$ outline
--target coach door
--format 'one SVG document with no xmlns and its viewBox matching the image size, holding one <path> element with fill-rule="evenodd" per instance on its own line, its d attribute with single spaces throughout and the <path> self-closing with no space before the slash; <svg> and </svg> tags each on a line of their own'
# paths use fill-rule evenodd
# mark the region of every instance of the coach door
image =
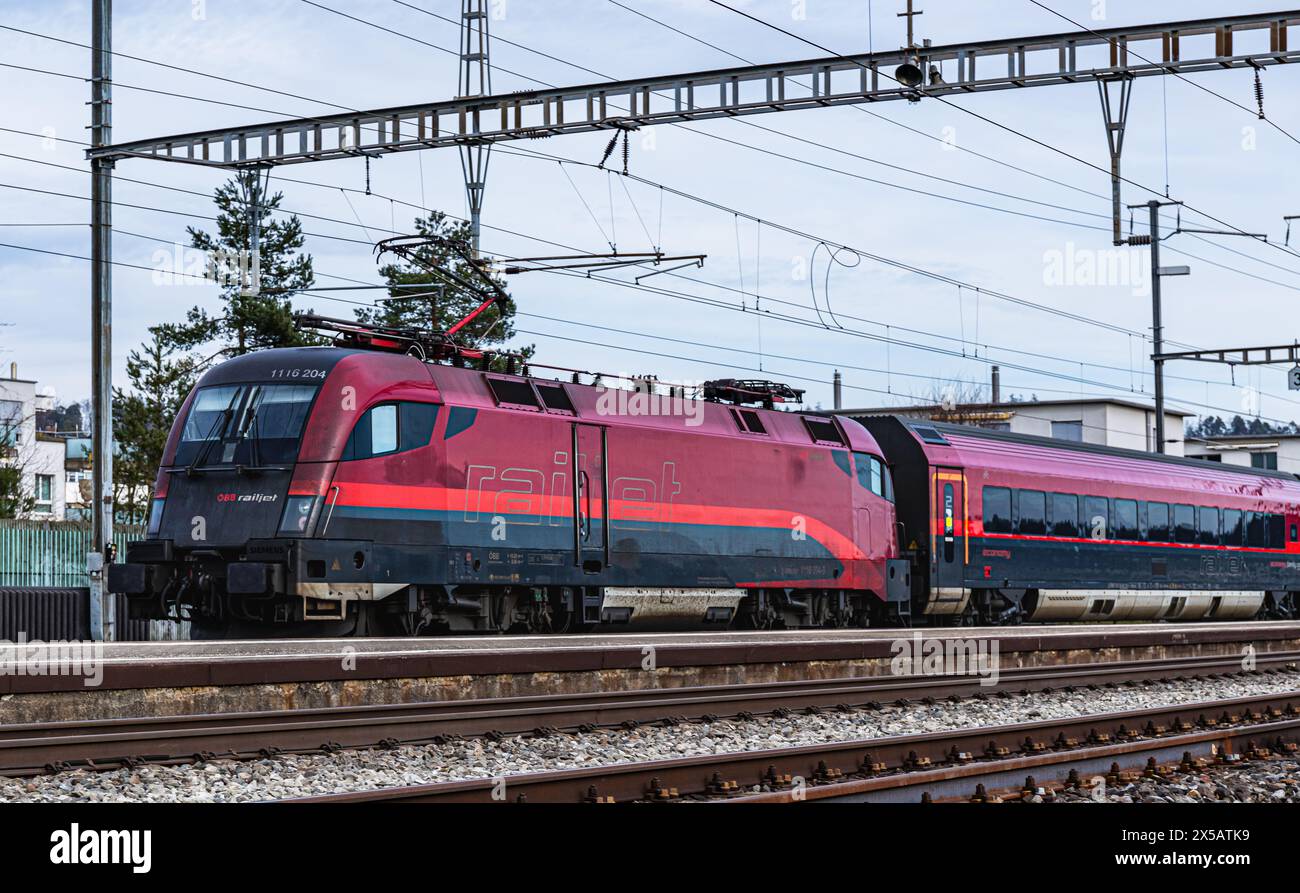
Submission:
<svg viewBox="0 0 1300 893">
<path fill-rule="evenodd" d="M 962 589 L 967 546 L 966 501 L 964 473 L 961 469 L 936 468 L 934 478 L 934 509 L 932 567 L 934 589 Z"/>
<path fill-rule="evenodd" d="M 574 517 L 573 537 L 574 563 L 588 573 L 598 573 L 609 564 L 608 528 L 605 518 L 608 489 L 608 435 L 605 427 L 574 422 L 572 452 L 576 459 L 573 485 Z"/>
</svg>

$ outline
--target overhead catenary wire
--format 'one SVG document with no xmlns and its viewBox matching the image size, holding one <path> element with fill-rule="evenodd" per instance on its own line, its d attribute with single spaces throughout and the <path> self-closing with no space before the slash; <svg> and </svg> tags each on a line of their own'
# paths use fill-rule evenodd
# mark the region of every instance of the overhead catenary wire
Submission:
<svg viewBox="0 0 1300 893">
<path fill-rule="evenodd" d="M 1005 367 L 1040 374 L 1046 374 L 1050 377 L 1055 377 L 1081 384 L 1094 386 L 1112 390 L 1123 390 L 1121 387 L 1104 382 L 1098 382 L 1064 375 L 1048 373 L 1029 367 L 1023 367 L 1003 362 Z M 592 278 L 624 287 L 646 290 L 663 291 L 662 289 L 653 288 L 606 277 L 592 276 L 560 270 L 548 271 L 554 274 L 582 278 Z M 60 252 L 9 243 L 0 243 L 0 247 L 4 247 L 35 252 L 43 254 L 77 259 L 89 262 L 90 258 L 84 255 L 78 255 L 66 252 Z M 112 265 L 125 268 L 157 273 L 158 269 L 122 261 L 110 261 Z M 881 336 L 875 336 L 868 333 L 861 333 L 851 329 L 839 329 L 831 331 L 837 331 L 849 335 L 853 335 L 879 340 Z M 209 281 L 207 277 L 182 272 L 173 274 L 185 278 Z M 359 306 L 372 306 L 374 305 L 335 298 L 324 299 Z M 1201 405 L 1203 408 L 1226 413 L 1232 411 L 1221 407 L 1210 405 Z M 1256 416 L 1271 423 L 1286 425 L 1286 421 L 1260 416 Z M 153 237 L 127 232 L 126 234 L 153 241 L 165 241 Z M 946 377 L 934 376 L 928 376 L 929 380 L 942 381 L 952 380 Z M 817 381 L 821 380 L 794 375 L 788 377 L 800 380 Z M 956 352 L 927 348 L 932 351 L 957 356 Z M 328 278 L 336 278 L 345 281 L 357 281 L 342 277 L 333 277 L 323 273 Z M 692 360 L 707 364 L 713 361 L 705 360 Z M 730 309 L 735 310 L 734 305 L 721 305 Z M 893 343 L 907 345 L 908 343 L 895 340 Z M 1192 405 L 1200 405 L 1190 401 L 1180 401 Z M 587 325 L 577 321 L 571 321 L 576 325 Z M 894 375 L 911 375 L 894 371 Z M 388 285 L 371 287 L 382 288 L 388 288 Z M 1041 387 L 1037 390 L 1046 391 L 1050 389 Z M 847 368 L 852 364 L 840 363 Z M 1071 391 L 1063 393 L 1075 393 Z M 868 388 L 864 390 L 875 390 Z"/>
<path fill-rule="evenodd" d="M 333 218 L 293 211 L 287 208 L 277 208 L 277 212 L 287 214 L 298 214 L 309 218 L 325 220 L 347 226 L 359 226 L 364 228 L 364 224 Z M 508 234 L 536 240 L 558 247 L 569 249 L 574 249 L 570 246 L 550 240 L 537 239 L 536 237 L 499 227 L 487 227 Z M 178 211 L 171 209 L 161 209 L 151 206 L 134 205 L 134 207 L 145 210 L 155 210 L 163 213 L 178 214 L 185 216 L 190 216 L 202 219 L 214 219 L 207 215 L 193 214 L 189 212 Z M 1017 350 L 1013 348 L 998 348 L 1007 352 L 1016 353 L 1057 361 L 1059 358 Z M 674 273 L 674 278 L 680 278 L 717 288 L 728 288 L 717 283 L 713 283 Z M 84 170 L 54 163 L 35 159 L 27 159 L 20 156 L 10 156 L 42 164 L 47 164 L 59 167 L 65 167 L 70 170 L 84 173 Z M 319 184 L 308 181 L 297 180 L 281 177 L 282 180 L 332 189 L 338 188 L 343 189 L 342 187 L 333 187 L 326 184 Z M 308 235 L 315 235 L 321 237 L 353 242 L 359 244 L 370 244 L 370 243 L 343 237 L 308 233 Z M 804 308 L 804 306 L 774 298 L 768 298 L 769 302 L 779 305 Z M 164 186 L 160 188 L 173 189 L 178 189 L 179 191 L 207 198 L 209 194 L 196 191 Z M 844 318 L 867 322 L 876 325 L 882 325 L 872 320 L 863 320 L 859 317 L 850 316 Z M 1114 368 L 1087 361 L 1086 365 L 1098 368 Z M 146 181 L 132 181 L 154 186 L 159 186 L 162 184 L 153 184 Z M 933 333 L 922 333 L 917 330 L 916 334 L 923 334 L 933 337 L 943 337 L 933 335 Z M 1186 379 L 1186 380 L 1199 382 L 1203 379 Z M 67 195 L 72 198 L 85 198 L 80 196 Z M 913 331 L 902 327 L 899 331 Z M 1178 376 L 1170 377 L 1176 380 L 1182 378 Z M 411 205 L 407 202 L 400 202 L 405 205 Z M 400 201 L 391 198 L 390 201 Z M 1140 336 L 1142 333 L 1132 333 Z M 426 211 L 429 209 L 420 209 Z"/>
</svg>

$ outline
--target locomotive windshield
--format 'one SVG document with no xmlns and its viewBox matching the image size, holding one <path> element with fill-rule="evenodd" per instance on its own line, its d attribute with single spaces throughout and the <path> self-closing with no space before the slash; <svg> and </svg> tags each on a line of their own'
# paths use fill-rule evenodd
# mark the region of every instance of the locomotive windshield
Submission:
<svg viewBox="0 0 1300 893">
<path fill-rule="evenodd" d="M 295 460 L 304 424 L 317 390 L 315 385 L 297 385 L 238 384 L 203 388 L 197 394 L 183 428 L 175 460 L 175 465 L 196 467 L 245 466 L 253 467 L 290 463 Z"/>
</svg>

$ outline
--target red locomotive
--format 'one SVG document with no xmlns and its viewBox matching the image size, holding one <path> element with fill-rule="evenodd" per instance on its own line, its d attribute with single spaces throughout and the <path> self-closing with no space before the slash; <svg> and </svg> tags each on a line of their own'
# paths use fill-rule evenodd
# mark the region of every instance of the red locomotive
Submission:
<svg viewBox="0 0 1300 893">
<path fill-rule="evenodd" d="M 352 347 L 270 350 L 234 359 L 206 373 L 186 402 L 167 444 L 145 540 L 130 545 L 126 563 L 110 568 L 110 589 L 129 596 L 139 615 L 192 617 L 197 635 L 398 633 L 580 629 L 602 624 L 801 626 L 864 624 L 884 600 L 888 566 L 898 547 L 889 471 L 873 438 L 851 420 L 585 385 L 439 365 L 387 350 L 391 343 L 345 326 Z M 714 389 L 726 398 L 776 400 L 725 382 Z M 896 585 L 903 586 L 902 562 L 895 562 Z"/>
</svg>

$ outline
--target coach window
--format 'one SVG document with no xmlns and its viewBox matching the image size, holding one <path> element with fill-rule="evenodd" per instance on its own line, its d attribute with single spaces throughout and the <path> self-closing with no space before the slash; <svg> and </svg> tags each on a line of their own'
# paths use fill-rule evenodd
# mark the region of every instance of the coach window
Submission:
<svg viewBox="0 0 1300 893">
<path fill-rule="evenodd" d="M 1079 504 L 1077 496 L 1065 494 L 1052 494 L 1050 498 L 1050 511 L 1049 518 L 1051 535 L 1056 537 L 1075 538 L 1079 537 Z"/>
<path fill-rule="evenodd" d="M 1175 542 L 1185 544 L 1191 544 L 1196 542 L 1198 537 L 1196 519 L 1196 513 L 1194 507 L 1187 505 L 1175 505 L 1173 509 L 1174 533 Z"/>
<path fill-rule="evenodd" d="M 1163 503 L 1148 503 L 1147 508 L 1148 522 L 1147 531 L 1148 529 L 1147 539 L 1151 542 L 1167 542 L 1171 541 L 1169 506 Z"/>
<path fill-rule="evenodd" d="M 1220 525 L 1219 509 L 1202 507 L 1198 510 L 1199 532 L 1198 542 L 1203 545 L 1219 545 Z"/>
<path fill-rule="evenodd" d="M 1261 513 L 1249 512 L 1246 516 L 1246 546 L 1253 548 L 1266 548 L 1268 544 L 1267 539 L 1267 516 Z"/>
<path fill-rule="evenodd" d="M 1113 538 L 1121 540 L 1135 541 L 1140 539 L 1140 533 L 1138 525 L 1138 509 L 1137 502 L 1132 500 L 1114 500 L 1114 521 Z"/>
<path fill-rule="evenodd" d="M 1101 497 L 1084 497 L 1084 512 L 1085 536 L 1097 540 L 1107 539 L 1110 535 L 1109 500 Z"/>
<path fill-rule="evenodd" d="M 1003 488 L 984 487 L 983 492 L 983 528 L 986 533 L 1012 533 L 1011 506 L 1011 490 Z"/>
<path fill-rule="evenodd" d="M 1045 493 L 1037 491 L 1019 491 L 1019 498 L 1018 533 L 1022 535 L 1045 535 L 1047 531 L 1046 522 L 1046 510 Z"/>
<path fill-rule="evenodd" d="M 1222 513 L 1222 530 L 1221 543 L 1226 546 L 1234 546 L 1239 547 L 1243 545 L 1243 513 L 1238 510 L 1225 509 Z"/>
<path fill-rule="evenodd" d="M 1284 549 L 1286 545 L 1286 528 L 1284 515 L 1271 514 L 1266 517 L 1268 517 L 1268 544 L 1269 548 L 1278 549 Z"/>
</svg>

